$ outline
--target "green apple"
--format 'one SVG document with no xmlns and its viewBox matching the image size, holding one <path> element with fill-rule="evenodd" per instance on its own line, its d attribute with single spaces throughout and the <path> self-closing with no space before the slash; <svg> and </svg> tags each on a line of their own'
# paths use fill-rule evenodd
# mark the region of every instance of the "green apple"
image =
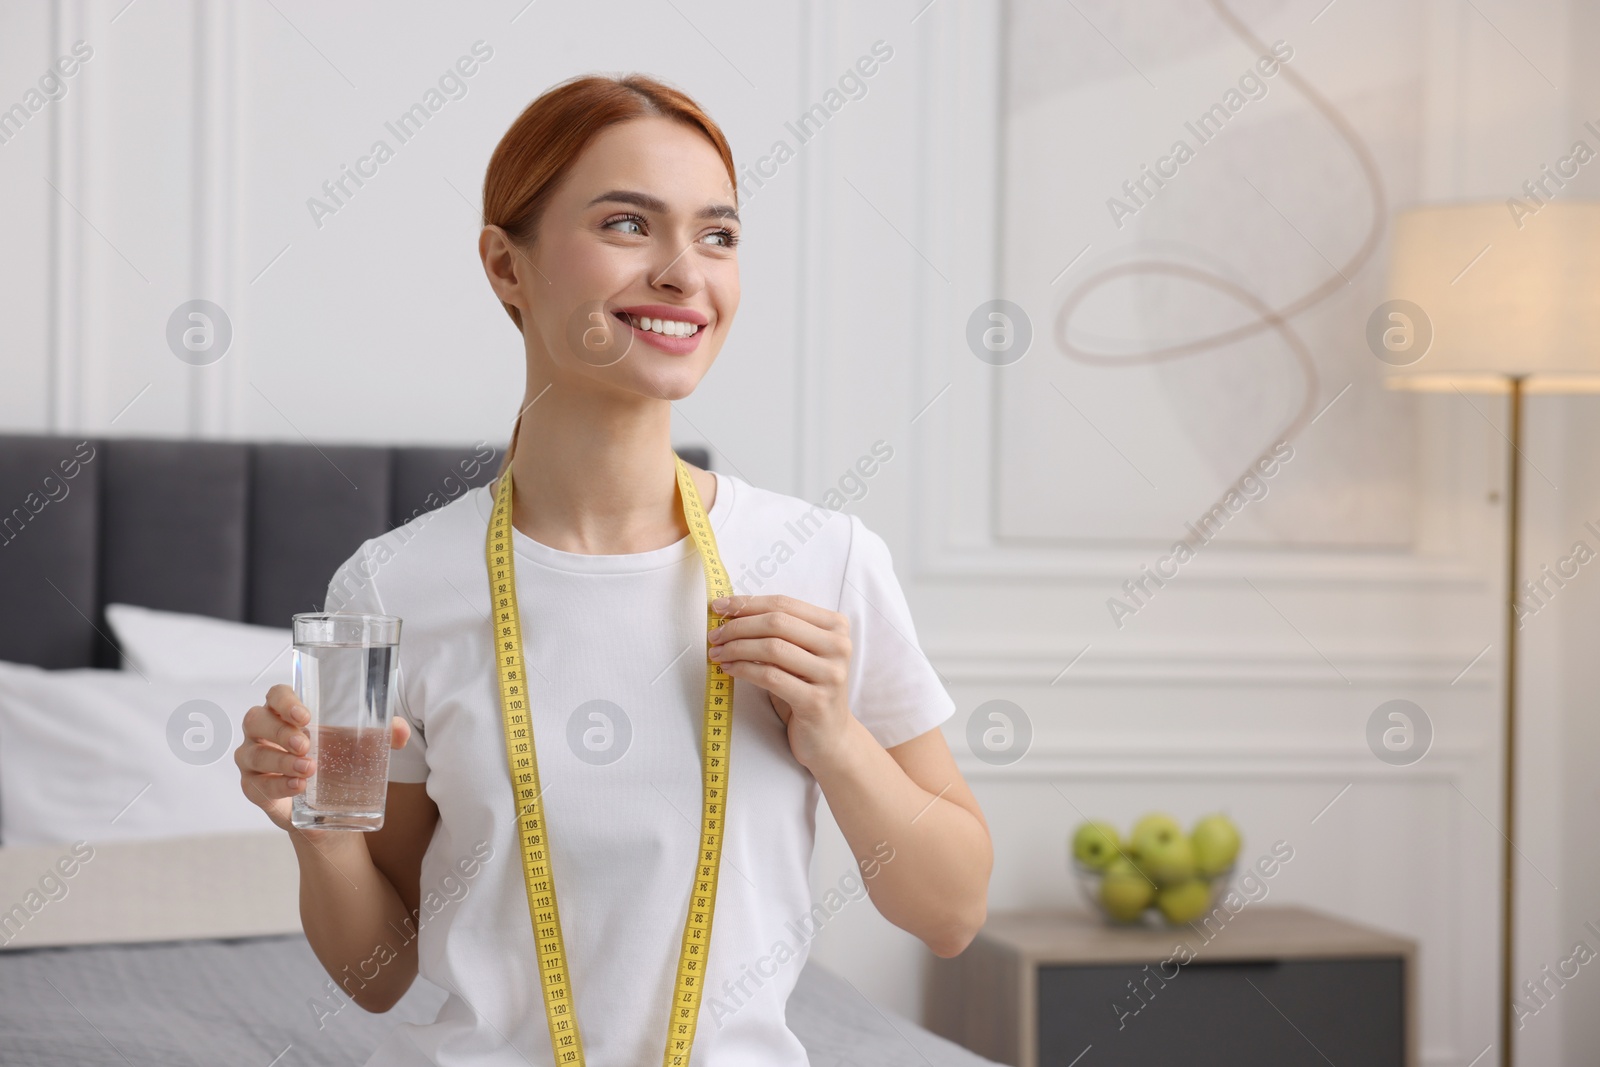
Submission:
<svg viewBox="0 0 1600 1067">
<path fill-rule="evenodd" d="M 1205 882 L 1192 878 L 1163 887 L 1156 895 L 1155 903 L 1166 921 L 1176 925 L 1190 922 L 1206 912 L 1210 905 L 1211 895 L 1209 887 Z"/>
<path fill-rule="evenodd" d="M 1175 832 L 1181 832 L 1181 827 L 1177 820 L 1165 813 L 1159 812 L 1152 812 L 1141 817 L 1135 825 L 1129 839 L 1137 838 L 1142 832 L 1150 831 L 1160 827 L 1168 828 Z"/>
<path fill-rule="evenodd" d="M 1077 861 L 1091 868 L 1104 870 L 1120 854 L 1121 841 L 1116 829 L 1108 823 L 1091 822 L 1082 824 L 1075 833 L 1072 845 L 1072 854 Z"/>
<path fill-rule="evenodd" d="M 1133 859 L 1142 871 L 1159 884 L 1164 885 L 1180 882 L 1193 877 L 1195 872 L 1195 858 L 1191 842 L 1174 820 L 1165 816 L 1147 816 L 1136 826 L 1130 847 Z"/>
<path fill-rule="evenodd" d="M 1158 828 L 1169 828 L 1176 832 L 1181 830 L 1177 821 L 1165 813 L 1153 812 L 1145 815 L 1138 820 L 1128 837 L 1124 839 L 1123 852 L 1138 865 L 1140 861 L 1137 849 L 1137 843 L 1143 835 L 1148 836 Z"/>
<path fill-rule="evenodd" d="M 1197 873 L 1203 877 L 1214 877 L 1233 865 L 1240 849 L 1241 839 L 1238 829 L 1225 815 L 1213 814 L 1200 819 L 1193 829 L 1191 836 Z"/>
<path fill-rule="evenodd" d="M 1127 859 L 1118 856 L 1108 865 L 1100 887 L 1100 901 L 1106 912 L 1115 920 L 1122 922 L 1135 922 L 1155 898 L 1156 887 Z"/>
</svg>

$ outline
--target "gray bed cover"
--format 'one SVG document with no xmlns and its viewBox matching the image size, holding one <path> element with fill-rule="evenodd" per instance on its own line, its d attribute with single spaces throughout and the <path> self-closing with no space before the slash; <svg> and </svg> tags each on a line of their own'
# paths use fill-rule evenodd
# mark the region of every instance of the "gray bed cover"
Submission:
<svg viewBox="0 0 1600 1067">
<path fill-rule="evenodd" d="M 445 998 L 442 990 L 420 980 L 390 1012 L 373 1016 L 348 1002 L 321 1027 L 310 1002 L 323 993 L 326 976 L 302 934 L 244 939 L 17 950 L 0 955 L 0 1063 L 8 1067 L 209 1067 L 227 1063 L 256 1067 L 347 1067 L 362 1064 L 388 1029 L 400 1021 L 430 1021 Z M 812 1067 L 976 1067 L 993 1063 L 869 1003 L 845 980 L 813 962 L 806 963 L 790 1000 L 786 1018 L 807 1049 Z"/>
</svg>

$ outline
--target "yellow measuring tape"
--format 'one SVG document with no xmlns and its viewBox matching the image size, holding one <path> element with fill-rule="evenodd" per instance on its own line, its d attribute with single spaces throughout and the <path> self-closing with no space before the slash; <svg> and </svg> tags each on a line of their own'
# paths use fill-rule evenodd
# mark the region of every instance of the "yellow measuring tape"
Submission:
<svg viewBox="0 0 1600 1067">
<path fill-rule="evenodd" d="M 509 468 L 500 477 L 486 545 L 498 673 L 509 770 L 517 805 L 523 867 L 553 1054 L 558 1065 L 584 1065 L 553 881 L 529 704 L 514 573 L 512 537 L 512 480 Z M 722 846 L 733 707 L 733 680 L 717 663 L 707 660 L 702 759 L 703 801 L 701 839 L 681 947 L 664 1057 L 665 1067 L 688 1067 L 708 958 Z M 706 575 L 708 631 L 726 620 L 709 608 L 712 599 L 731 595 L 731 586 L 695 486 L 685 465 L 675 457 L 678 487 L 684 516 Z"/>
</svg>

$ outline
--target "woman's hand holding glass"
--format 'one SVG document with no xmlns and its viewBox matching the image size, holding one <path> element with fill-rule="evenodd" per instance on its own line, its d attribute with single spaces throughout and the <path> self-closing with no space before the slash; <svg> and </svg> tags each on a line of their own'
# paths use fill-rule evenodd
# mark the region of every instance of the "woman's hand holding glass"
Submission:
<svg viewBox="0 0 1600 1067">
<path fill-rule="evenodd" d="M 243 718 L 243 740 L 235 752 L 235 761 L 241 771 L 241 788 L 248 798 L 263 809 L 274 824 L 286 830 L 290 830 L 293 796 L 304 792 L 308 780 L 316 771 L 314 761 L 308 758 L 310 739 L 305 727 L 310 723 L 310 714 L 291 686 L 279 684 L 268 690 L 263 705 L 251 707 Z M 410 738 L 410 728 L 405 719 L 395 716 L 391 723 L 390 749 L 402 749 Z M 321 828 L 300 831 L 315 839 L 332 832 Z"/>
</svg>

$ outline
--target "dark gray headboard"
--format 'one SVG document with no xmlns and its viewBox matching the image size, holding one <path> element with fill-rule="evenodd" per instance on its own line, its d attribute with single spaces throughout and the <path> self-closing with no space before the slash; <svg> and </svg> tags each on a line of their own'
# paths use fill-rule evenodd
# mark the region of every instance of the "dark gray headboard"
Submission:
<svg viewBox="0 0 1600 1067">
<path fill-rule="evenodd" d="M 117 665 L 117 655 L 105 637 L 104 604 L 122 603 L 285 627 L 294 612 L 318 610 L 333 572 L 362 543 L 491 480 L 500 465 L 502 442 L 460 447 L 397 447 L 0 435 L 0 660 L 57 668 Z M 678 449 L 685 461 L 707 467 L 705 449 Z"/>
</svg>

